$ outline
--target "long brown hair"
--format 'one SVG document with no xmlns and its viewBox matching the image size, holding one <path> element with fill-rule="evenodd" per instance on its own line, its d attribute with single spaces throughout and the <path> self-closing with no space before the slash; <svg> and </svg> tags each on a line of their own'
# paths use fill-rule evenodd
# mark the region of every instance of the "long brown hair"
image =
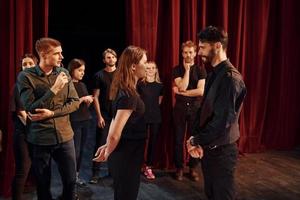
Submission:
<svg viewBox="0 0 300 200">
<path fill-rule="evenodd" d="M 132 65 L 135 64 L 139 64 L 139 63 L 142 58 L 145 53 L 146 55 L 146 50 L 136 46 L 128 46 L 122 53 L 119 60 L 117 69 L 116 70 L 111 86 L 110 91 L 110 100 L 114 100 L 120 88 L 121 89 L 128 93 L 127 94 L 131 95 L 136 96 L 138 95 L 136 91 L 136 82 L 133 71 L 132 70 Z"/>
</svg>

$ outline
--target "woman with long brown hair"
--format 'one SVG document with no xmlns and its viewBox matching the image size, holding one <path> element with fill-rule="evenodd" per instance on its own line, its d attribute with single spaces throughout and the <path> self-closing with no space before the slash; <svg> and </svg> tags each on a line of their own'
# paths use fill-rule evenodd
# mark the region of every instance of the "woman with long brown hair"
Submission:
<svg viewBox="0 0 300 200">
<path fill-rule="evenodd" d="M 144 116 L 144 104 L 136 90 L 136 86 L 138 79 L 145 77 L 146 70 L 145 65 L 147 61 L 146 51 L 140 47 L 130 46 L 123 51 L 118 64 L 111 87 L 110 94 L 110 98 L 112 101 L 112 114 L 113 118 L 110 126 L 106 144 L 98 148 L 98 150 L 95 155 L 94 161 L 102 162 L 108 160 L 108 166 L 114 182 L 114 199 L 121 200 L 119 199 L 133 200 L 137 198 L 140 181 L 140 170 L 142 166 L 143 160 L 145 140 L 146 136 Z"/>
</svg>

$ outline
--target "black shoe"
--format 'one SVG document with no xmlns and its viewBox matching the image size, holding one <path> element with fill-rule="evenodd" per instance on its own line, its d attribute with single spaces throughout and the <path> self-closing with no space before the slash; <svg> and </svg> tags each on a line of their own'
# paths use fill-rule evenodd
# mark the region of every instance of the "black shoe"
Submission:
<svg viewBox="0 0 300 200">
<path fill-rule="evenodd" d="M 194 182 L 199 182 L 200 178 L 198 172 L 195 170 L 197 169 L 191 168 L 189 173 L 191 180 L 196 181 Z"/>
</svg>

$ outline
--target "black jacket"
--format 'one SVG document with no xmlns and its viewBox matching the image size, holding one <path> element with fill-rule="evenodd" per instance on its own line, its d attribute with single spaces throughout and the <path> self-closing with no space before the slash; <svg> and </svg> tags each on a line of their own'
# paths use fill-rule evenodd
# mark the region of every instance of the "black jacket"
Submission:
<svg viewBox="0 0 300 200">
<path fill-rule="evenodd" d="M 203 146 L 201 147 L 230 144 L 238 140 L 240 134 L 238 121 L 242 106 L 242 103 L 246 94 L 246 88 L 241 75 L 227 59 L 216 66 L 207 78 L 206 83 L 203 100 L 200 108 L 197 114 L 193 129 L 193 135 L 195 136 L 194 143 Z"/>
</svg>

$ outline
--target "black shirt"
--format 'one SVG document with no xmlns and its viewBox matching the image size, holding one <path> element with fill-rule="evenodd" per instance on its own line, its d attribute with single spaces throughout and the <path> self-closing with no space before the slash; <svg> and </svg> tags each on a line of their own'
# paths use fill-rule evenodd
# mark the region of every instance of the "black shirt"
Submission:
<svg viewBox="0 0 300 200">
<path fill-rule="evenodd" d="M 189 83 L 187 89 L 188 90 L 197 88 L 198 81 L 206 78 L 206 71 L 205 69 L 198 66 L 199 65 L 194 64 L 194 65 L 190 67 L 190 72 Z M 173 70 L 173 80 L 174 80 L 179 77 L 183 78 L 183 77 L 185 73 L 185 69 L 183 65 L 177 65 Z M 201 100 L 200 97 L 189 97 L 177 94 L 175 95 L 176 101 L 185 102 L 192 102 L 197 100 Z"/>
<path fill-rule="evenodd" d="M 113 77 L 115 71 L 111 72 L 107 72 L 107 71 L 103 69 L 101 70 L 95 74 L 94 79 L 94 89 L 99 89 L 100 91 L 99 99 L 100 109 L 102 117 L 106 120 L 111 120 L 111 101 L 109 100 L 109 96 L 110 88 Z"/>
<path fill-rule="evenodd" d="M 163 85 L 164 84 L 153 81 L 155 82 L 140 81 L 137 86 L 137 89 L 139 93 L 141 98 L 143 101 L 145 105 L 145 119 L 146 123 L 160 123 L 162 119 L 161 118 L 161 112 L 159 102 L 159 97 L 163 95 Z"/>
<path fill-rule="evenodd" d="M 10 110 L 12 113 L 16 113 L 21 110 L 25 110 L 23 104 L 21 102 L 19 93 L 16 83 L 13 88 L 13 92 L 11 96 L 10 103 Z"/>
<path fill-rule="evenodd" d="M 17 134 L 25 134 L 25 126 L 18 116 L 19 112 L 19 111 L 23 111 L 25 110 L 23 105 L 21 102 L 19 93 L 16 83 L 13 88 L 13 92 L 11 96 L 10 101 L 9 109 L 11 112 L 12 116 L 12 120 L 14 124 L 14 129 L 15 129 L 14 133 Z M 16 131 L 16 129 L 18 130 L 20 131 Z"/>
<path fill-rule="evenodd" d="M 133 110 L 133 111 L 125 125 L 122 131 L 121 139 L 130 139 L 135 140 L 142 139 L 146 138 L 146 126 L 144 118 L 144 114 L 145 108 L 143 101 L 141 100 L 139 96 L 132 96 L 128 94 L 124 91 L 120 89 L 115 100 L 113 100 L 112 104 L 112 108 L 113 118 L 115 117 L 118 110 L 121 109 L 128 109 Z"/>
<path fill-rule="evenodd" d="M 239 137 L 239 129 L 238 120 L 241 109 L 242 103 L 246 94 L 246 88 L 241 75 L 232 65 L 227 59 L 214 67 L 206 83 L 203 100 L 200 108 L 197 114 L 193 130 L 194 140 L 196 144 L 200 144 L 202 146 L 223 145 L 235 142 Z"/>
<path fill-rule="evenodd" d="M 82 102 L 79 107 L 79 109 L 74 112 L 70 114 L 70 121 L 74 122 L 75 121 L 83 121 L 88 120 L 92 118 L 90 112 L 88 108 L 88 105 L 84 102 Z M 79 81 L 80 82 L 73 82 L 74 86 L 79 97 L 79 98 L 85 96 L 89 95 L 85 84 L 84 83 Z"/>
</svg>

